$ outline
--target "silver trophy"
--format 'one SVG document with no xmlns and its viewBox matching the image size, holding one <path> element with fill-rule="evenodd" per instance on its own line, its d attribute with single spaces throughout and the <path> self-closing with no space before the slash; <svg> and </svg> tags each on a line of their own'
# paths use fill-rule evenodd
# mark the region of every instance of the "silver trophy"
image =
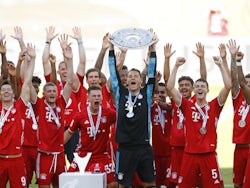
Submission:
<svg viewBox="0 0 250 188">
<path fill-rule="evenodd" d="M 113 40 L 111 40 L 111 43 L 119 48 L 128 49 L 134 49 L 141 48 L 149 46 L 153 43 L 153 39 L 154 33 L 151 32 L 147 30 L 139 28 L 124 28 L 126 29 L 121 29 L 116 31 L 112 34 L 113 38 Z"/>
</svg>

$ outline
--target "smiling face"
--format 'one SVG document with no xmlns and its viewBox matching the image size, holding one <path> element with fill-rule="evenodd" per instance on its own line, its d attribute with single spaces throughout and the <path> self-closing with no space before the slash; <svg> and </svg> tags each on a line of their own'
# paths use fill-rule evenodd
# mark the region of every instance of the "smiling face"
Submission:
<svg viewBox="0 0 250 188">
<path fill-rule="evenodd" d="M 45 85 L 43 91 L 43 95 L 47 103 L 51 105 L 55 104 L 56 100 L 58 94 L 56 85 L 54 84 L 48 84 L 50 85 Z"/>
<path fill-rule="evenodd" d="M 196 96 L 197 101 L 198 100 L 201 100 L 206 99 L 206 96 L 209 91 L 207 83 L 204 81 L 196 81 L 194 85 L 194 92 Z"/>
<path fill-rule="evenodd" d="M 192 93 L 194 88 L 193 87 L 192 83 L 188 80 L 183 80 L 179 82 L 179 91 L 183 97 L 188 98 L 188 99 L 191 98 Z"/>
<path fill-rule="evenodd" d="M 86 77 L 86 81 L 89 86 L 97 84 L 100 84 L 100 75 L 98 71 L 92 70 L 94 71 L 91 71 L 87 72 Z"/>
<path fill-rule="evenodd" d="M 166 90 L 165 86 L 159 85 L 158 86 L 158 93 L 157 91 L 159 99 L 161 102 L 166 102 L 166 98 L 167 94 L 166 96 Z"/>
<path fill-rule="evenodd" d="M 12 101 L 14 97 L 14 93 L 11 85 L 9 84 L 5 84 L 1 86 L 0 95 L 0 99 L 1 97 L 2 102 L 10 102 Z"/>
<path fill-rule="evenodd" d="M 65 62 L 61 62 L 58 67 L 57 75 L 58 74 L 59 74 L 61 82 L 66 82 L 67 80 L 67 71 Z"/>
<path fill-rule="evenodd" d="M 140 90 L 142 82 L 142 79 L 139 71 L 135 69 L 132 69 L 132 70 L 128 72 L 127 79 L 128 90 L 133 94 L 136 94 Z"/>
</svg>

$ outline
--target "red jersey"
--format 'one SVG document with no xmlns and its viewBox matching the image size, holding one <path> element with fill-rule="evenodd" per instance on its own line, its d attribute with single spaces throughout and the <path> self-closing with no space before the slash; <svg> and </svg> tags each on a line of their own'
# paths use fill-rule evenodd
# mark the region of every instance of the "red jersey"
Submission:
<svg viewBox="0 0 250 188">
<path fill-rule="evenodd" d="M 163 110 L 162 110 L 158 104 L 154 103 L 151 108 L 151 113 L 152 133 L 152 144 L 154 155 L 161 156 L 169 156 L 170 154 L 170 146 L 169 142 L 170 138 L 171 120 L 171 115 L 172 117 L 171 111 Z"/>
<path fill-rule="evenodd" d="M 32 146 L 36 147 L 38 145 L 37 132 L 38 125 L 37 122 L 33 107 L 33 106 L 30 102 L 31 108 L 28 106 L 26 106 L 25 113 L 24 121 L 23 134 L 24 139 L 23 144 L 25 146 Z M 37 98 L 37 100 L 42 100 L 39 98 Z M 33 116 L 34 114 L 34 118 Z"/>
<path fill-rule="evenodd" d="M 76 100 L 80 103 L 79 108 L 80 111 L 84 110 L 88 105 L 87 92 L 87 90 L 82 84 L 79 89 L 79 91 L 76 95 Z M 102 107 L 106 108 L 110 108 L 114 105 L 113 104 L 110 92 L 108 90 L 106 85 L 102 86 Z"/>
<path fill-rule="evenodd" d="M 0 109 L 4 109 L 1 113 L 2 115 L 1 120 L 4 121 L 3 125 L 0 130 L 0 154 L 7 155 L 19 154 L 21 153 L 22 135 L 22 127 L 24 115 L 25 110 L 26 106 L 21 98 L 18 99 L 18 100 L 14 102 L 13 106 L 7 110 L 3 108 L 2 107 L 2 101 L 0 104 Z"/>
<path fill-rule="evenodd" d="M 183 114 L 180 110 L 176 105 L 172 98 L 171 97 L 172 112 L 172 124 L 170 138 L 170 145 L 173 146 L 185 146 L 185 136 L 184 132 L 185 124 L 185 118 Z M 194 103 L 196 101 L 196 97 L 194 95 L 189 101 Z"/>
<path fill-rule="evenodd" d="M 91 114 L 93 121 L 93 126 L 91 126 L 91 120 L 88 116 L 87 108 L 86 107 L 83 111 L 76 114 L 70 126 L 69 130 L 72 132 L 76 131 L 79 127 L 79 133 L 80 137 L 78 146 L 77 151 L 78 151 L 80 156 L 84 156 L 87 152 L 92 152 L 92 155 L 97 154 L 102 154 L 107 151 L 107 144 L 109 137 L 110 130 L 110 126 L 116 121 L 116 112 L 112 109 L 102 108 L 100 116 L 100 121 L 99 128 L 97 124 L 98 114 Z"/>
<path fill-rule="evenodd" d="M 250 111 L 249 107 L 250 107 L 246 102 L 241 89 L 240 90 L 240 91 L 236 97 L 236 98 L 233 99 L 234 115 L 234 121 L 233 119 L 234 124 L 233 129 L 233 143 L 238 144 L 250 144 L 250 135 L 249 137 L 250 131 Z M 240 122 L 242 121 L 246 123 L 245 124 L 241 124 Z"/>
<path fill-rule="evenodd" d="M 217 135 L 216 130 L 219 117 L 223 106 L 220 106 L 217 97 L 208 103 L 208 105 L 209 109 L 207 110 L 208 116 L 206 126 L 206 132 L 205 134 L 200 132 L 201 126 L 202 128 L 203 119 L 202 115 L 199 111 L 195 104 L 197 104 L 190 101 L 183 97 L 182 96 L 182 101 L 180 107 L 181 111 L 183 112 L 184 116 L 186 119 L 185 123 L 185 127 L 186 133 L 185 132 L 186 142 L 185 151 L 189 153 L 202 153 L 213 152 L 216 150 L 217 144 Z M 205 115 L 206 113 L 205 106 L 204 106 L 200 108 L 202 110 Z"/>
<path fill-rule="evenodd" d="M 73 114 L 74 113 L 78 111 L 76 96 L 75 97 L 76 93 L 73 91 L 72 90 L 71 95 L 67 103 L 66 107 L 64 111 L 64 115 L 65 121 L 64 125 L 65 127 L 69 127 L 70 124 L 72 120 Z M 65 85 L 65 83 L 63 83 L 57 80 L 56 85 L 57 85 L 58 95 L 59 96 L 61 96 L 63 93 L 63 89 Z M 46 75 L 45 78 L 46 82 L 50 82 L 50 75 Z"/>
<path fill-rule="evenodd" d="M 45 103 L 45 99 L 39 100 L 37 102 L 34 106 L 34 110 L 38 120 L 38 150 L 48 152 L 60 152 L 64 151 L 64 109 L 66 105 L 65 99 L 61 96 L 57 98 L 56 103 L 56 107 L 50 109 L 48 105 Z M 58 120 L 60 122 L 55 122 Z"/>
</svg>

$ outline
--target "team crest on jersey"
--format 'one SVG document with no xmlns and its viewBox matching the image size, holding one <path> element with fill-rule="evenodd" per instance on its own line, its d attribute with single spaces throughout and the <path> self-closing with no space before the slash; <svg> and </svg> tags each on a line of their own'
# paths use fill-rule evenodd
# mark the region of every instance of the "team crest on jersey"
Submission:
<svg viewBox="0 0 250 188">
<path fill-rule="evenodd" d="M 12 114 L 15 114 L 16 113 L 16 109 L 14 107 L 11 111 Z"/>
<path fill-rule="evenodd" d="M 84 124 L 89 124 L 89 122 L 90 121 L 86 120 L 85 119 Z"/>
<path fill-rule="evenodd" d="M 40 174 L 39 178 L 43 180 L 46 180 L 47 174 L 43 173 L 41 174 Z"/>
<path fill-rule="evenodd" d="M 118 178 L 119 180 L 123 180 L 123 178 L 124 174 L 120 172 L 118 174 Z"/>
<path fill-rule="evenodd" d="M 60 107 L 56 107 L 56 111 L 60 113 L 61 112 L 61 108 Z"/>
<path fill-rule="evenodd" d="M 142 93 L 141 95 L 140 93 L 138 96 L 138 99 L 142 99 L 143 97 Z"/>
<path fill-rule="evenodd" d="M 106 116 L 105 116 L 101 118 L 101 122 L 104 123 L 108 122 L 107 121 L 107 120 Z"/>
</svg>

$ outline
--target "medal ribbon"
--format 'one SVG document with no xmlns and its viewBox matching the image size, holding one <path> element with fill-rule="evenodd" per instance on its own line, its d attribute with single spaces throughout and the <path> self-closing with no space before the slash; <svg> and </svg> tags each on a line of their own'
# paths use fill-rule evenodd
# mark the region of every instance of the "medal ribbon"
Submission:
<svg viewBox="0 0 250 188">
<path fill-rule="evenodd" d="M 50 105 L 45 101 L 44 101 L 47 106 L 48 107 L 50 112 L 52 116 L 55 121 L 55 123 L 56 123 L 58 128 L 60 128 L 61 125 L 59 121 L 58 114 L 59 113 L 55 114 L 54 111 Z"/>
<path fill-rule="evenodd" d="M 136 94 L 134 101 L 132 101 L 132 95 L 129 91 L 128 102 L 128 107 L 129 113 L 133 112 L 133 109 L 134 105 L 136 102 L 139 95 L 139 93 Z"/>
<path fill-rule="evenodd" d="M 182 123 L 184 119 L 184 116 L 181 110 L 178 108 L 179 114 L 179 123 Z"/>
<path fill-rule="evenodd" d="M 94 139 L 95 141 L 96 137 L 99 127 L 101 118 L 102 108 L 101 106 L 99 107 L 97 119 L 96 124 L 95 126 L 93 120 L 92 115 L 90 110 L 90 106 L 88 106 L 87 109 L 88 118 L 89 118 L 92 131 L 94 135 Z"/>
<path fill-rule="evenodd" d="M 37 123 L 33 109 L 33 108 L 30 102 L 27 103 L 29 104 L 27 104 L 31 114 L 31 119 L 32 117 L 33 124 L 37 125 Z"/>
<path fill-rule="evenodd" d="M 201 115 L 203 120 L 202 124 L 202 128 L 205 129 L 206 127 L 207 120 L 208 118 L 208 114 L 209 106 L 207 103 L 205 106 L 205 115 L 204 113 L 200 107 L 196 102 L 195 105 Z"/>
<path fill-rule="evenodd" d="M 242 114 L 242 116 L 241 121 L 245 121 L 247 115 L 249 111 L 249 105 L 247 105 L 247 106 L 244 110 Z"/>
<path fill-rule="evenodd" d="M 10 113 L 11 109 L 12 111 L 13 105 L 13 103 L 7 111 L 5 115 L 4 113 L 4 109 L 3 106 L 1 112 L 0 127 L 0 131 L 4 125 L 5 122 Z"/>
<path fill-rule="evenodd" d="M 160 123 L 162 130 L 163 135 L 165 131 L 164 132 L 165 126 L 165 118 L 163 110 L 162 111 L 159 105 L 157 105 L 159 120 L 160 118 Z"/>
</svg>

